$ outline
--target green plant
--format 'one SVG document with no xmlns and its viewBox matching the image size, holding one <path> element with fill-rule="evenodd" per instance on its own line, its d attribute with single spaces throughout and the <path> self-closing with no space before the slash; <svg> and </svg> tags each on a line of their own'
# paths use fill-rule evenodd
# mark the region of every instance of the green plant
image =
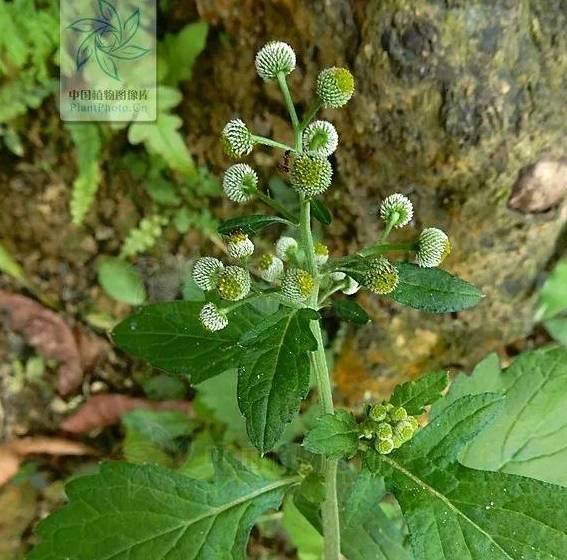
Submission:
<svg viewBox="0 0 567 560">
<path fill-rule="evenodd" d="M 369 404 L 357 415 L 334 408 L 320 315 L 340 291 L 352 296 L 362 287 L 407 306 L 436 313 L 461 311 L 479 302 L 482 294 L 472 285 L 436 268 L 451 249 L 447 236 L 438 229 L 426 228 L 413 243 L 391 243 L 389 233 L 410 223 L 414 211 L 408 197 L 397 194 L 387 198 L 380 208 L 385 230 L 376 242 L 353 255 L 331 256 L 325 245 L 313 243 L 311 211 L 327 223 L 330 215 L 318 197 L 331 186 L 332 168 L 327 158 L 336 142 L 331 123 L 307 129 L 321 106 L 335 108 L 344 105 L 354 92 L 354 78 L 344 68 L 323 69 L 316 84 L 318 98 L 300 121 L 285 78 L 295 67 L 295 53 L 284 43 L 268 43 L 257 55 L 256 66 L 261 78 L 279 83 L 296 138 L 293 147 L 253 134 L 240 118 L 230 122 L 223 131 L 224 149 L 233 157 L 247 156 L 257 144 L 284 149 L 291 154 L 290 180 L 299 202 L 299 216 L 262 193 L 257 176 L 249 166 L 228 170 L 224 184 L 228 196 L 239 203 L 257 197 L 275 209 L 277 215 L 242 216 L 220 224 L 233 262 L 228 265 L 211 255 L 198 260 L 193 271 L 194 282 L 203 290 L 200 300 L 149 305 L 122 322 L 113 332 L 114 340 L 123 348 L 159 368 L 189 377 L 193 384 L 206 383 L 220 375 L 237 376 L 237 404 L 245 419 L 247 436 L 261 454 L 273 453 L 280 463 L 278 469 L 265 469 L 265 462 L 248 456 L 247 467 L 226 451 L 213 453 L 213 473 L 187 476 L 155 466 L 114 463 L 103 465 L 98 474 L 74 480 L 68 488 L 71 503 L 39 525 L 41 541 L 29 560 L 128 558 L 244 558 L 250 529 L 267 510 L 278 508 L 287 494 L 303 519 L 322 534 L 324 559 L 338 560 L 341 554 L 350 560 L 386 559 L 447 560 L 484 557 L 493 560 L 561 558 L 567 548 L 567 528 L 564 521 L 567 488 L 510 474 L 512 468 L 501 469 L 497 458 L 514 442 L 512 460 L 532 442 L 530 428 L 537 422 L 545 439 L 563 426 L 557 407 L 548 418 L 545 395 L 528 416 L 526 402 L 538 401 L 533 395 L 513 396 L 527 383 L 525 368 L 539 368 L 542 388 L 562 387 L 567 376 L 565 350 L 555 349 L 519 359 L 507 376 L 484 380 L 490 392 L 458 382 L 445 400 L 440 400 L 449 382 L 446 372 L 435 372 L 397 387 L 388 401 Z M 310 378 L 314 379 L 320 402 L 319 417 L 313 422 L 301 446 L 282 443 L 310 389 Z M 275 251 L 251 266 L 254 244 L 251 237 L 268 226 L 285 226 L 298 238 L 287 235 L 277 240 Z M 342 317 L 364 323 L 369 316 L 356 302 L 332 307 Z M 409 529 L 410 551 L 406 546 L 398 511 L 381 502 L 388 491 L 394 494 Z M 396 252 L 414 253 L 418 264 L 387 258 Z M 434 419 L 423 428 L 425 411 L 435 402 Z M 319 550 L 321 543 L 311 535 L 308 546 Z M 469 452 L 479 442 L 483 455 Z M 555 437 L 543 454 L 557 446 Z M 229 391 L 225 383 L 216 390 Z"/>
</svg>

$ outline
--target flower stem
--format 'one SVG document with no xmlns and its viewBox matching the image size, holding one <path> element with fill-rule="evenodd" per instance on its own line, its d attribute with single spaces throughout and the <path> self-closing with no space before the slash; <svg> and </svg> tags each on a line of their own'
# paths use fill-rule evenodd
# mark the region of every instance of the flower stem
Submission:
<svg viewBox="0 0 567 560">
<path fill-rule="evenodd" d="M 416 245 L 414 242 L 400 243 L 385 243 L 380 241 L 363 249 L 356 254 L 363 257 L 373 256 L 371 255 L 380 254 L 393 251 L 411 251 L 416 249 Z"/>
<path fill-rule="evenodd" d="M 285 104 L 288 110 L 291 120 L 292 125 L 295 133 L 299 128 L 299 122 L 297 114 L 288 86 L 285 75 L 282 71 L 277 74 L 277 80 L 283 95 Z M 301 151 L 301 147 L 296 146 L 296 150 Z"/>
<path fill-rule="evenodd" d="M 286 144 L 278 142 L 272 139 L 261 136 L 255 135 L 251 135 L 254 142 L 268 146 L 281 149 L 287 151 L 294 151 L 294 148 Z"/>
<path fill-rule="evenodd" d="M 309 108 L 304 115 L 299 128 L 303 131 L 310 123 L 317 113 L 322 105 L 320 99 L 317 99 Z"/>
</svg>

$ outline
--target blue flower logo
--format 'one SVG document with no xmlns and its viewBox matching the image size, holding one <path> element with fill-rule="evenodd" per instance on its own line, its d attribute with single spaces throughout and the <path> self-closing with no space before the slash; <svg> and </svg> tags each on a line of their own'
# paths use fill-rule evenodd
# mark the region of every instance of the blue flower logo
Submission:
<svg viewBox="0 0 567 560">
<path fill-rule="evenodd" d="M 72 30 L 86 35 L 80 44 L 75 55 L 75 64 L 78 72 L 93 57 L 102 71 L 111 78 L 120 80 L 118 62 L 128 60 L 134 60 L 144 56 L 151 50 L 132 43 L 140 25 L 140 13 L 138 8 L 123 22 L 117 9 L 108 0 L 98 0 L 98 6 L 101 17 L 78 19 L 67 27 Z"/>
</svg>

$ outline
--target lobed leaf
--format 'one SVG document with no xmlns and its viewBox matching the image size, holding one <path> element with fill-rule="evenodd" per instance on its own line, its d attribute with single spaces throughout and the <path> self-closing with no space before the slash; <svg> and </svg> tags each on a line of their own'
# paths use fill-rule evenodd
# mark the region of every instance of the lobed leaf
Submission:
<svg viewBox="0 0 567 560">
<path fill-rule="evenodd" d="M 396 265 L 398 270 L 400 279 L 398 286 L 391 295 L 394 300 L 401 304 L 417 309 L 433 313 L 443 313 L 460 311 L 478 304 L 484 295 L 473 285 L 438 268 L 422 268 L 411 263 L 401 262 Z"/>
<path fill-rule="evenodd" d="M 359 438 L 359 433 L 356 421 L 353 415 L 349 412 L 345 410 L 338 410 L 333 414 L 327 414 L 320 417 L 314 427 L 307 435 L 304 440 L 303 445 L 308 451 L 330 457 L 349 457 L 355 454 L 358 448 Z"/>
<path fill-rule="evenodd" d="M 137 466 L 124 463 L 105 463 L 96 475 L 77 478 L 67 485 L 69 504 L 40 523 L 37 531 L 41 541 L 29 555 L 29 560 L 99 560 L 103 559 L 124 560 L 205 560 L 215 558 L 244 560 L 246 545 L 252 525 L 264 511 L 279 507 L 286 490 L 298 480 L 291 477 L 274 481 L 250 471 L 234 459 L 217 455 L 214 459 L 215 474 L 212 482 L 193 479 L 162 468 L 147 465 Z"/>
<path fill-rule="evenodd" d="M 238 375 L 238 398 L 239 408 L 246 418 L 248 434 L 252 442 L 262 454 L 271 450 L 277 443 L 285 428 L 298 412 L 301 400 L 305 398 L 309 390 L 310 374 L 309 352 L 316 350 L 318 344 L 311 331 L 310 322 L 319 316 L 313 309 L 282 307 L 279 311 L 263 320 L 241 339 L 240 344 L 244 347 Z"/>
</svg>

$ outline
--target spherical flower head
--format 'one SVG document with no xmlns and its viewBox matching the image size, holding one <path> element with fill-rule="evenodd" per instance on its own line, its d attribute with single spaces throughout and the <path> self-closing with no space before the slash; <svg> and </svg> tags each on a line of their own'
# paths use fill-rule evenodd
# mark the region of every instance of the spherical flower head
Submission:
<svg viewBox="0 0 567 560">
<path fill-rule="evenodd" d="M 330 274 L 330 278 L 335 282 L 339 282 L 343 281 L 346 277 L 346 274 L 343 272 L 339 271 L 335 271 Z"/>
<path fill-rule="evenodd" d="M 399 422 L 408 418 L 407 410 L 403 407 L 395 407 L 390 413 L 390 417 L 393 422 Z"/>
<path fill-rule="evenodd" d="M 413 219 L 413 206 L 409 198 L 399 193 L 395 193 L 387 197 L 382 203 L 380 207 L 380 216 L 386 224 L 392 223 L 394 228 L 401 228 L 407 225 Z"/>
<path fill-rule="evenodd" d="M 382 295 L 388 294 L 395 290 L 399 281 L 399 275 L 397 270 L 393 264 L 384 257 L 378 257 L 368 262 L 368 268 L 365 275 L 364 281 L 364 285 L 375 294 Z"/>
<path fill-rule="evenodd" d="M 348 277 L 346 286 L 341 290 L 344 294 L 349 295 L 353 295 L 357 293 L 360 289 L 360 284 L 355 280 L 351 277 Z"/>
<path fill-rule="evenodd" d="M 395 432 L 400 438 L 404 442 L 409 441 L 413 436 L 415 432 L 412 424 L 409 420 L 405 419 L 397 423 L 394 428 Z"/>
<path fill-rule="evenodd" d="M 226 300 L 233 301 L 237 301 L 242 299 L 247 296 L 250 291 L 251 285 L 251 281 L 249 273 L 241 267 L 235 266 L 228 266 L 220 273 L 218 284 L 218 290 L 221 297 Z"/>
<path fill-rule="evenodd" d="M 370 409 L 369 414 L 370 419 L 376 422 L 381 422 L 385 420 L 387 416 L 387 409 L 385 405 L 377 403 L 373 405 Z"/>
<path fill-rule="evenodd" d="M 308 125 L 303 132 L 303 143 L 308 154 L 313 156 L 326 157 L 330 156 L 336 149 L 338 145 L 338 135 L 336 129 L 330 122 L 323 120 L 317 120 Z"/>
<path fill-rule="evenodd" d="M 394 443 L 392 437 L 387 439 L 377 439 L 375 443 L 375 448 L 378 453 L 382 455 L 386 455 L 391 453 L 394 449 Z"/>
<path fill-rule="evenodd" d="M 228 320 L 225 314 L 213 303 L 206 303 L 199 313 L 199 318 L 202 325 L 206 330 L 213 332 L 219 331 L 225 328 L 228 324 Z"/>
<path fill-rule="evenodd" d="M 209 291 L 217 287 L 220 274 L 224 268 L 223 263 L 217 259 L 212 257 L 202 257 L 195 262 L 192 272 L 192 276 L 194 281 L 198 287 L 205 291 Z"/>
<path fill-rule="evenodd" d="M 328 261 L 329 257 L 329 250 L 327 246 L 319 242 L 314 245 L 315 262 L 318 266 L 322 266 Z"/>
<path fill-rule="evenodd" d="M 376 430 L 376 434 L 379 439 L 391 439 L 393 436 L 393 431 L 392 427 L 389 423 L 385 422 L 381 422 L 377 427 Z"/>
<path fill-rule="evenodd" d="M 246 258 L 252 255 L 254 251 L 254 244 L 249 238 L 247 234 L 240 230 L 238 230 L 225 237 L 228 255 L 234 259 Z"/>
<path fill-rule="evenodd" d="M 240 163 L 232 166 L 226 171 L 223 180 L 223 190 L 227 197 L 232 201 L 238 203 L 245 203 L 251 200 L 257 191 L 258 178 L 256 173 L 252 167 L 244 163 Z"/>
<path fill-rule="evenodd" d="M 419 238 L 416 259 L 417 264 L 421 267 L 438 267 L 443 261 L 451 252 L 451 245 L 448 237 L 443 231 L 437 228 L 426 228 L 421 233 Z"/>
<path fill-rule="evenodd" d="M 329 187 L 331 183 L 333 173 L 331 164 L 326 158 L 317 156 L 312 156 L 304 152 L 293 159 L 291 171 L 291 183 L 298 191 L 309 197 L 313 197 L 326 191 Z"/>
<path fill-rule="evenodd" d="M 259 272 L 262 279 L 268 282 L 275 282 L 281 277 L 284 267 L 283 261 L 275 255 L 269 253 L 263 255 L 260 260 L 258 266 Z"/>
<path fill-rule="evenodd" d="M 416 417 L 412 416 L 408 416 L 407 419 L 410 423 L 414 431 L 414 433 L 418 430 L 420 426 L 419 422 Z"/>
<path fill-rule="evenodd" d="M 404 442 L 395 432 L 392 438 L 392 440 L 394 445 L 394 449 L 398 449 L 399 448 L 403 445 Z"/>
<path fill-rule="evenodd" d="M 287 75 L 293 71 L 296 65 L 296 56 L 294 51 L 287 43 L 279 41 L 270 41 L 258 51 L 255 59 L 255 63 L 258 75 L 264 80 L 268 81 L 277 79 L 278 72 Z"/>
<path fill-rule="evenodd" d="M 225 126 L 222 132 L 222 140 L 224 149 L 227 155 L 236 159 L 248 155 L 252 150 L 254 145 L 254 141 L 251 133 L 244 122 L 239 119 L 235 119 L 228 122 Z"/>
<path fill-rule="evenodd" d="M 314 287 L 314 280 L 310 273 L 301 269 L 290 269 L 286 271 L 285 270 L 282 281 L 282 294 L 287 298 L 295 302 L 303 302 L 312 294 Z"/>
<path fill-rule="evenodd" d="M 345 105 L 349 101 L 353 94 L 355 89 L 355 82 L 352 74 L 347 68 L 332 67 L 324 70 L 320 73 L 317 80 L 316 91 L 322 101 L 324 106 L 328 108 L 339 108 Z"/>
<path fill-rule="evenodd" d="M 297 241 L 293 238 L 285 236 L 281 236 L 277 241 L 275 247 L 276 254 L 278 258 L 285 262 L 289 261 L 292 257 L 296 254 L 298 247 Z"/>
</svg>

